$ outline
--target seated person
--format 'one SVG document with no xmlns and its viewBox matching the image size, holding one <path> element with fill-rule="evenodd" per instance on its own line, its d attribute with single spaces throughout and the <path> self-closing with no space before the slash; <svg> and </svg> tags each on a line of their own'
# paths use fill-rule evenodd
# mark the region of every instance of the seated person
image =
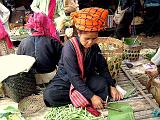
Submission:
<svg viewBox="0 0 160 120">
<path fill-rule="evenodd" d="M 32 68 L 30 72 L 35 73 L 47 73 L 51 72 L 56 69 L 56 64 L 57 66 L 61 55 L 62 46 L 61 42 L 58 37 L 56 33 L 56 30 L 54 24 L 52 24 L 52 20 L 48 18 L 49 17 L 41 13 L 34 13 L 34 15 L 30 17 L 28 22 L 26 26 L 27 28 L 31 29 L 32 33 L 32 35 L 25 39 L 21 41 L 21 42 L 18 48 L 17 54 L 20 55 L 28 55 L 33 57 L 37 60 L 36 61 Z"/>
<path fill-rule="evenodd" d="M 147 73 L 149 77 L 154 78 L 155 78 L 159 75 L 160 71 L 160 48 L 159 48 L 156 53 L 152 58 L 150 63 L 153 65 L 156 65 L 157 66 L 157 70 L 147 71 L 146 70 L 146 75 Z"/>
<path fill-rule="evenodd" d="M 108 67 L 104 57 L 102 55 L 99 47 L 96 43 L 98 36 L 98 32 L 105 27 L 106 18 L 108 14 L 108 10 L 105 10 L 101 8 L 88 8 L 75 12 L 71 13 L 71 16 L 76 28 L 78 33 L 78 38 L 74 37 L 67 41 L 62 50 L 61 58 L 60 58 L 58 70 L 56 76 L 52 79 L 50 83 L 47 87 L 44 92 L 44 101 L 47 106 L 58 106 L 65 105 L 72 102 L 75 107 L 80 107 L 85 108 L 89 111 L 91 108 L 95 110 L 104 108 L 106 104 L 105 100 L 106 100 L 107 96 L 111 95 L 114 100 L 120 100 L 122 97 L 121 93 L 119 93 L 115 87 L 115 80 L 113 80 L 108 69 Z M 98 115 L 93 114 L 96 116 Z"/>
</svg>

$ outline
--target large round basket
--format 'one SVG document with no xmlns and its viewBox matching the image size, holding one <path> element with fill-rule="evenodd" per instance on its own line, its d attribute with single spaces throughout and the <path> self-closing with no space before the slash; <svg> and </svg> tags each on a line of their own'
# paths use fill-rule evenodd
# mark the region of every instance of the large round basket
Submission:
<svg viewBox="0 0 160 120">
<path fill-rule="evenodd" d="M 111 74 L 112 78 L 115 78 L 117 75 L 120 69 L 121 63 L 122 63 L 123 49 L 123 42 L 115 38 L 109 37 L 99 37 L 98 40 L 98 42 L 97 42 L 102 52 L 102 53 L 106 60 L 107 61 L 109 70 Z"/>
<path fill-rule="evenodd" d="M 135 61 L 139 59 L 140 51 L 142 48 L 141 42 L 137 39 L 135 38 L 125 38 L 123 39 L 124 45 L 124 59 L 130 60 L 131 61 Z"/>
<path fill-rule="evenodd" d="M 5 95 L 9 97 L 16 102 L 18 102 L 25 97 L 30 96 L 28 95 L 35 94 L 36 92 L 36 81 L 34 75 L 35 74 L 24 73 L 20 73 L 15 75 L 10 76 L 3 81 Z"/>
</svg>

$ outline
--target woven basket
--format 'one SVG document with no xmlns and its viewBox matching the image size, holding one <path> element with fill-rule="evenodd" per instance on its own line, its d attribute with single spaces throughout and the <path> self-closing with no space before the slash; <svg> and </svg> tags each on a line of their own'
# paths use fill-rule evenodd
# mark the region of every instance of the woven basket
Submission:
<svg viewBox="0 0 160 120">
<path fill-rule="evenodd" d="M 124 59 L 130 60 L 131 61 L 135 61 L 139 59 L 140 51 L 142 48 L 141 42 L 139 40 L 135 40 L 135 38 L 125 38 L 123 39 L 124 45 Z"/>
<path fill-rule="evenodd" d="M 43 100 L 43 96 L 41 95 L 33 95 L 31 96 L 25 97 L 25 98 L 21 100 L 18 104 L 18 108 L 21 112 L 23 115 L 24 116 L 28 116 L 39 111 L 40 110 L 45 107 L 45 104 Z"/>
<path fill-rule="evenodd" d="M 102 53 L 106 60 L 107 61 L 109 70 L 111 74 L 112 78 L 115 78 L 117 75 L 120 69 L 121 64 L 122 60 L 123 52 L 123 42 L 117 39 L 109 37 L 99 37 L 98 40 L 98 42 L 97 42 L 102 52 Z"/>
<path fill-rule="evenodd" d="M 5 40 L 0 40 L 0 56 L 1 56 L 9 54 L 14 54 L 15 52 L 16 51 L 12 48 L 10 49 L 8 48 Z"/>
<path fill-rule="evenodd" d="M 16 102 L 18 102 L 25 97 L 30 96 L 28 95 L 35 94 L 36 92 L 36 82 L 35 78 L 33 74 L 25 73 L 18 73 L 20 74 L 15 74 L 17 75 L 10 76 L 3 81 L 5 95 L 9 97 Z"/>
</svg>

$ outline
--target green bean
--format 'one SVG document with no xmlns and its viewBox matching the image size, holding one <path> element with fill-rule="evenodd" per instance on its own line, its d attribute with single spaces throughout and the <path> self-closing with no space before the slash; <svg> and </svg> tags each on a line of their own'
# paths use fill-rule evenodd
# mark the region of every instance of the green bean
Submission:
<svg viewBox="0 0 160 120">
<path fill-rule="evenodd" d="M 78 108 L 76 108 L 72 105 L 66 105 L 68 106 L 64 106 L 55 108 L 56 107 L 52 108 L 52 110 L 46 114 L 45 119 L 48 120 L 104 120 L 104 117 L 103 116 L 97 117 L 95 117 L 86 111 L 86 109 Z"/>
</svg>

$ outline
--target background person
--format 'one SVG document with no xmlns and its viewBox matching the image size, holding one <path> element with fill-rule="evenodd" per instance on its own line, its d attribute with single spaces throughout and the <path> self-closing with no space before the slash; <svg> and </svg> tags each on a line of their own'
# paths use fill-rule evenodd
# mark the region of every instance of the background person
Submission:
<svg viewBox="0 0 160 120">
<path fill-rule="evenodd" d="M 30 71 L 31 73 L 38 74 L 42 74 L 39 78 L 43 80 L 39 80 L 40 83 L 45 81 L 46 83 L 52 78 L 54 74 L 52 73 L 56 68 L 61 55 L 62 46 L 61 42 L 57 36 L 55 27 L 51 19 L 47 18 L 49 17 L 47 16 L 42 13 L 33 13 L 35 14 L 31 17 L 30 17 L 28 22 L 26 26 L 27 28 L 31 29 L 32 33 L 32 35 L 21 41 L 20 45 L 18 47 L 17 55 L 28 55 L 34 57 L 36 60 L 35 64 L 33 66 Z M 46 79 L 45 76 L 47 77 L 47 80 L 44 79 Z M 45 77 L 42 77 L 43 76 Z"/>
</svg>

